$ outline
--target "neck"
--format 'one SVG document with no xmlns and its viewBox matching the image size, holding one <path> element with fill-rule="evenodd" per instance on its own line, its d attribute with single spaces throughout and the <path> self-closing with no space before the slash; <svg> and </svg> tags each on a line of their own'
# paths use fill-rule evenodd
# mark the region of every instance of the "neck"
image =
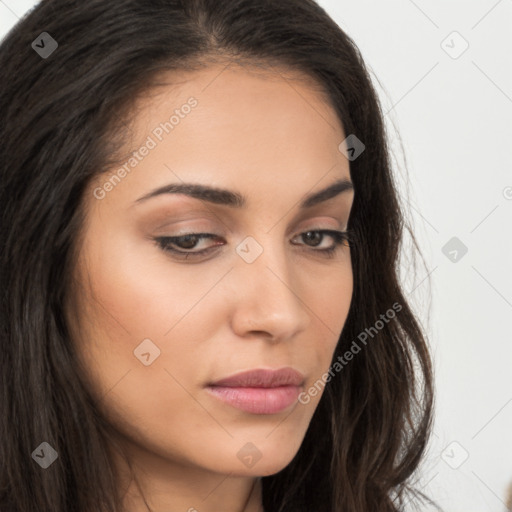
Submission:
<svg viewBox="0 0 512 512">
<path fill-rule="evenodd" d="M 128 468 L 125 461 L 116 454 L 115 459 L 120 471 L 121 482 L 120 486 L 124 512 L 219 512 L 264 512 L 262 504 L 262 490 L 261 477 L 224 475 L 193 466 L 184 466 L 147 452 L 139 452 L 136 457 L 132 457 L 133 477 Z"/>
</svg>

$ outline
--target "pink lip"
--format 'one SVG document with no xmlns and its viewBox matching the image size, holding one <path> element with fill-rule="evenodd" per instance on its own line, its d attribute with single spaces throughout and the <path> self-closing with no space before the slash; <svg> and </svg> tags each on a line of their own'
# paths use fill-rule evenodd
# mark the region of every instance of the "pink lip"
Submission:
<svg viewBox="0 0 512 512">
<path fill-rule="evenodd" d="M 287 408 L 296 401 L 304 383 L 304 375 L 291 368 L 285 368 L 278 370 L 259 369 L 243 372 L 220 380 L 210 384 L 206 387 L 207 391 L 220 400 L 246 412 L 257 414 L 275 414 Z"/>
</svg>

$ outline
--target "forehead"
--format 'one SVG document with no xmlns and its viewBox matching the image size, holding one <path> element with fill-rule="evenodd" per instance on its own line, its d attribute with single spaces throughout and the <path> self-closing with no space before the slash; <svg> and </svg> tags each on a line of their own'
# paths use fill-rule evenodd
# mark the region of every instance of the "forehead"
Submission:
<svg viewBox="0 0 512 512">
<path fill-rule="evenodd" d="M 350 178 L 348 161 L 338 149 L 345 137 L 342 124 L 321 86 L 309 77 L 289 70 L 274 68 L 268 70 L 230 64 L 217 64 L 193 71 L 167 73 L 159 78 L 158 86 L 149 90 L 137 100 L 132 111 L 129 135 L 123 157 L 127 163 L 134 152 L 151 143 L 151 150 L 133 166 L 121 187 L 116 187 L 116 197 L 132 201 L 151 188 L 171 182 L 194 181 L 245 190 L 246 195 L 251 195 L 251 186 L 262 184 L 265 188 L 286 191 L 292 180 L 296 190 L 307 192 L 325 176 L 328 182 L 335 178 Z"/>
<path fill-rule="evenodd" d="M 181 132 L 187 131 L 187 135 L 192 135 L 186 125 L 193 129 L 193 134 L 204 139 L 213 139 L 219 130 L 232 131 L 242 129 L 238 142 L 243 137 L 257 136 L 272 139 L 278 133 L 284 135 L 310 137 L 309 148 L 324 135 L 328 133 L 338 138 L 343 134 L 343 126 L 333 107 L 329 96 L 319 82 L 299 71 L 272 66 L 266 68 L 232 63 L 216 63 L 191 71 L 179 71 L 167 72 L 159 76 L 156 87 L 149 88 L 135 103 L 130 124 L 133 147 L 137 148 L 139 143 L 160 124 L 170 120 L 173 112 L 179 116 L 171 129 L 173 138 L 178 139 Z M 183 110 L 191 97 L 198 101 L 190 116 Z M 202 128 L 209 129 L 207 138 Z"/>
</svg>

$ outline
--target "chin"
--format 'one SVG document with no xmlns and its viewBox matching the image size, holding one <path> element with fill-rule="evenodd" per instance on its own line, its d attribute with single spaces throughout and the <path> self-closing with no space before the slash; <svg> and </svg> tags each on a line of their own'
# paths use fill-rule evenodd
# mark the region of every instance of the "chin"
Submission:
<svg viewBox="0 0 512 512">
<path fill-rule="evenodd" d="M 217 471 L 223 473 L 241 476 L 263 477 L 275 474 L 279 472 L 289 465 L 299 450 L 301 444 L 300 440 L 292 444 L 283 446 L 283 444 L 278 445 L 267 440 L 259 443 L 255 440 L 254 444 L 249 442 L 244 444 L 241 448 L 237 448 L 237 459 L 235 464 L 233 464 L 232 452 L 228 449 L 224 460 L 226 464 L 222 464 L 222 468 L 217 467 Z M 217 466 L 220 459 L 217 458 Z"/>
</svg>

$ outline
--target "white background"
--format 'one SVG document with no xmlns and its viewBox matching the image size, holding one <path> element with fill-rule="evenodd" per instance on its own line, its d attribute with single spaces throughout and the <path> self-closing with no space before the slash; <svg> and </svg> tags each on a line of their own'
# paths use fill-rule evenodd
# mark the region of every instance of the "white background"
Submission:
<svg viewBox="0 0 512 512">
<path fill-rule="evenodd" d="M 420 487 L 448 512 L 490 511 L 504 512 L 506 485 L 512 481 L 512 241 L 512 0 L 449 1 L 395 0 L 386 2 L 368 1 L 322 0 L 318 1 L 357 44 L 369 68 L 381 100 L 392 143 L 397 181 L 426 262 L 412 272 L 408 250 L 402 266 L 405 289 L 429 337 L 436 369 L 437 404 L 434 436 L 421 472 Z M 0 0 L 0 38 L 37 2 L 27 0 Z M 459 250 L 453 263 L 441 250 L 455 236 L 469 249 L 464 256 Z"/>
</svg>

